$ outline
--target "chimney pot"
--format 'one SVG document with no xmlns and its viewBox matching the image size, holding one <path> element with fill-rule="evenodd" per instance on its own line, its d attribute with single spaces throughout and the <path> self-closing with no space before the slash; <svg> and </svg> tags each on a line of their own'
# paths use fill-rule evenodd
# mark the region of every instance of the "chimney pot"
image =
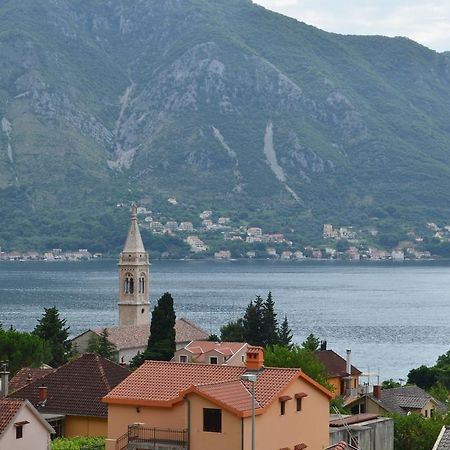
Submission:
<svg viewBox="0 0 450 450">
<path fill-rule="evenodd" d="M 264 351 L 262 347 L 253 346 L 249 346 L 247 350 L 246 361 L 246 366 L 247 370 L 253 371 L 257 371 L 263 368 L 264 362 Z"/>
<path fill-rule="evenodd" d="M 374 385 L 373 388 L 373 393 L 375 398 L 379 400 L 381 399 L 381 386 L 379 385 Z"/>
<path fill-rule="evenodd" d="M 43 386 L 39 387 L 39 401 L 42 402 L 46 401 L 48 397 L 48 389 L 46 386 Z"/>
<path fill-rule="evenodd" d="M 8 363 L 4 361 L 3 363 L 2 361 L 2 371 L 0 372 L 1 382 L 1 386 L 0 397 L 5 397 L 8 395 L 9 391 L 9 378 Z"/>
</svg>

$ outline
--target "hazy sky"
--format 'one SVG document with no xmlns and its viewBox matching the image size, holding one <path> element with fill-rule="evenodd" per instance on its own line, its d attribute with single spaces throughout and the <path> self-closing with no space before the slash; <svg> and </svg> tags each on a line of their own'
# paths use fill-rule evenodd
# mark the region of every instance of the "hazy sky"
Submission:
<svg viewBox="0 0 450 450">
<path fill-rule="evenodd" d="M 378 34 L 388 36 L 406 36 L 430 48 L 440 51 L 450 50 L 450 0 L 253 0 L 257 3 L 267 8 L 295 18 L 324 30 L 345 34 Z"/>
</svg>

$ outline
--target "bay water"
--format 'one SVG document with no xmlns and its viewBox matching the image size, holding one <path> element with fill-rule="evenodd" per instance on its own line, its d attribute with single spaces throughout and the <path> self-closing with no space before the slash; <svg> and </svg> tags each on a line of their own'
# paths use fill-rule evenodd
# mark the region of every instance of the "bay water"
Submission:
<svg viewBox="0 0 450 450">
<path fill-rule="evenodd" d="M 177 317 L 185 317 L 212 333 L 218 333 L 221 326 L 243 315 L 246 305 L 258 294 L 265 297 L 270 289 L 275 300 L 279 321 L 286 313 L 296 342 L 301 343 L 310 332 L 328 342 L 328 347 L 345 357 L 345 349 L 352 349 L 352 363 L 364 372 L 379 373 L 381 379 L 405 379 L 409 370 L 424 364 L 434 364 L 438 356 L 450 350 L 450 262 L 440 261 L 393 263 L 298 262 L 248 261 L 216 262 L 210 261 L 153 261 L 151 269 L 151 310 L 159 297 L 168 290 L 174 297 Z M 117 323 L 118 282 L 116 261 L 102 260 L 81 262 L 0 262 L 0 322 L 4 328 L 11 326 L 19 330 L 31 331 L 46 307 L 57 306 L 74 336 L 92 327 L 110 326 Z"/>
</svg>

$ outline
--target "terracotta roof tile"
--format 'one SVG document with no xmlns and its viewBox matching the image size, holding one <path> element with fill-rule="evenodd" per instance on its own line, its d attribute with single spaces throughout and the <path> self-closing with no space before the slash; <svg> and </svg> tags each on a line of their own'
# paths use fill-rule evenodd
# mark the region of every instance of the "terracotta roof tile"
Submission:
<svg viewBox="0 0 450 450">
<path fill-rule="evenodd" d="M 328 377 L 340 377 L 347 376 L 346 367 L 346 360 L 332 350 L 323 350 L 315 352 L 315 356 L 324 364 Z M 352 364 L 351 369 L 352 375 L 359 375 L 363 372 L 356 368 Z"/>
<path fill-rule="evenodd" d="M 10 393 L 11 393 L 27 385 L 36 380 L 41 379 L 49 374 L 54 372 L 57 369 L 51 368 L 22 368 L 16 374 L 9 382 L 9 389 Z"/>
<path fill-rule="evenodd" d="M 252 404 L 252 398 L 251 393 L 247 388 L 243 382 L 239 380 L 232 381 L 212 384 L 196 386 L 196 389 L 194 390 L 204 394 L 208 397 L 221 403 L 236 411 L 243 412 L 251 410 Z M 255 409 L 262 407 L 259 402 L 255 400 Z"/>
<path fill-rule="evenodd" d="M 219 353 L 228 358 L 235 354 L 245 346 L 249 344 L 238 342 L 221 342 L 203 341 L 197 340 L 191 342 L 183 348 L 193 354 L 195 358 L 195 362 L 205 362 L 205 355 L 211 351 L 215 351 Z"/>
<path fill-rule="evenodd" d="M 16 399 L 2 398 L 0 401 L 0 437 L 6 429 L 19 411 L 25 401 L 21 399 Z"/>
<path fill-rule="evenodd" d="M 150 333 L 150 325 L 145 324 L 143 325 L 138 325 L 106 327 L 108 335 L 108 340 L 115 345 L 117 349 L 137 348 L 146 347 Z M 209 335 L 208 333 L 186 319 L 182 318 L 177 320 L 175 324 L 176 338 L 176 343 L 182 343 L 197 340 L 208 339 Z M 100 336 L 105 327 L 99 327 L 91 330 Z"/>
<path fill-rule="evenodd" d="M 129 375 L 129 371 L 125 368 L 95 354 L 87 353 L 62 366 L 44 377 L 35 381 L 12 393 L 10 397 L 26 398 L 42 413 L 49 413 L 101 417 L 107 417 L 107 407 L 100 399 Z M 48 388 L 48 398 L 44 406 L 39 404 L 38 388 L 43 385 Z"/>
<path fill-rule="evenodd" d="M 245 391 L 250 392 L 252 386 L 251 382 L 241 381 L 241 375 L 246 372 L 246 368 L 234 366 L 151 361 L 147 361 L 114 389 L 104 398 L 105 403 L 113 403 L 170 406 L 181 400 L 184 393 L 195 390 L 216 400 L 228 405 L 236 411 L 244 411 L 252 404 L 248 402 L 249 396 Z M 265 368 L 258 372 L 258 377 L 255 386 L 255 397 L 261 410 L 277 399 L 280 394 L 295 378 L 301 377 L 325 394 L 331 396 L 326 390 L 310 379 L 298 369 Z M 238 395 L 246 394 L 238 399 Z M 160 383 L 163 378 L 165 383 Z"/>
</svg>

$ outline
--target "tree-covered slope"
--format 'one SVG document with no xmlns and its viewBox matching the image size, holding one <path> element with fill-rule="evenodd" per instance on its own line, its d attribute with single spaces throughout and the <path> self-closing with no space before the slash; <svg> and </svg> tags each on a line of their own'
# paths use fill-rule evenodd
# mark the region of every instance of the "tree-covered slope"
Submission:
<svg viewBox="0 0 450 450">
<path fill-rule="evenodd" d="M 114 241 L 114 204 L 134 199 L 149 203 L 154 208 L 170 195 L 191 211 L 209 207 L 243 213 L 263 224 L 313 236 L 323 222 L 355 224 L 417 224 L 449 218 L 450 158 L 450 58 L 403 38 L 344 36 L 328 33 L 269 11 L 246 0 L 92 0 L 5 0 L 0 7 L 0 245 L 5 248 L 89 244 L 96 234 L 103 250 Z"/>
</svg>

